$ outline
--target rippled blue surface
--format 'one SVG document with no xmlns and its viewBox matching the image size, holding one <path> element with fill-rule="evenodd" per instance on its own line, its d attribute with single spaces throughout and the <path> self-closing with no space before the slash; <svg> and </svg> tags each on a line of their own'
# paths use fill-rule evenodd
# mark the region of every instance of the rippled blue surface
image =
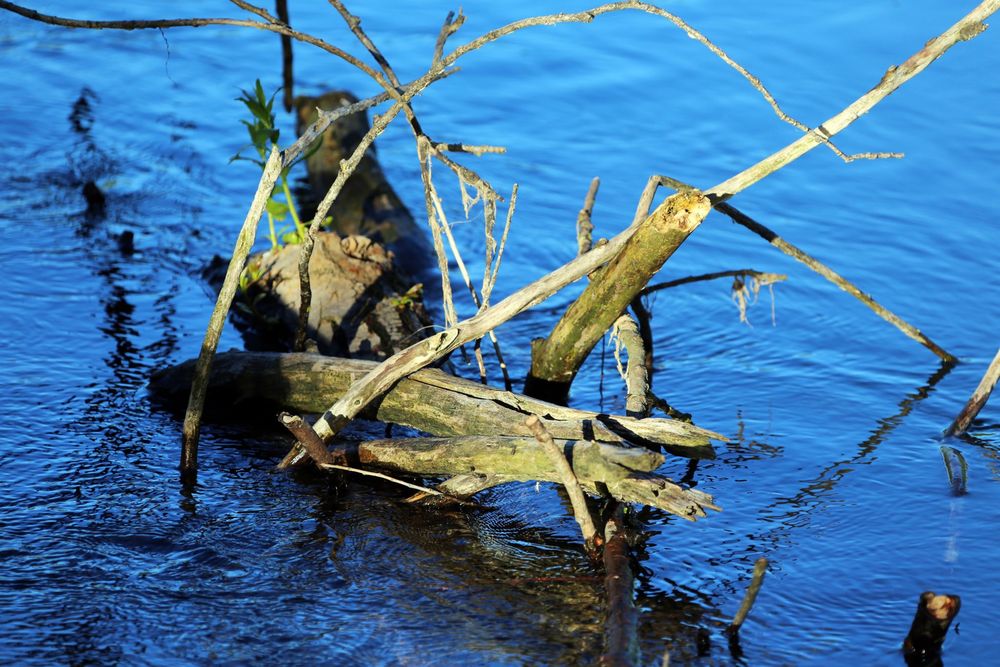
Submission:
<svg viewBox="0 0 1000 667">
<path fill-rule="evenodd" d="M 395 490 L 358 484 L 339 498 L 318 481 L 274 472 L 281 441 L 271 434 L 211 426 L 203 439 L 199 486 L 185 495 L 177 482 L 179 424 L 149 406 L 143 386 L 151 369 L 195 356 L 212 302 L 197 273 L 212 254 L 228 252 L 256 182 L 252 168 L 225 163 L 244 141 L 236 95 L 257 77 L 277 88 L 278 39 L 228 28 L 122 33 L 63 30 L 0 13 L 5 204 L 0 211 L 0 261 L 5 279 L 0 342 L 0 659 L 9 664 L 569 664 L 593 662 L 601 650 L 601 585 L 579 550 L 573 523 L 550 488 L 518 485 L 488 494 L 488 512 L 440 513 L 400 505 Z M 745 665 L 902 664 L 898 648 L 922 589 L 961 594 L 960 628 L 946 642 L 947 666 L 989 664 L 997 631 L 1000 411 L 989 405 L 968 439 L 950 442 L 968 461 L 968 495 L 953 496 L 942 461 L 939 434 L 967 398 L 997 347 L 1000 304 L 997 198 L 1000 42 L 992 30 L 939 60 L 837 139 L 846 151 L 905 151 L 906 160 L 845 164 L 820 149 L 737 197 L 735 204 L 838 270 L 963 359 L 945 375 L 936 359 L 845 294 L 715 213 L 667 264 L 663 278 L 745 267 L 789 274 L 777 288 L 774 326 L 766 294 L 741 325 L 724 284 L 702 283 L 660 293 L 653 302 L 659 394 L 732 440 L 697 478 L 725 509 L 695 525 L 649 513 L 654 534 L 643 551 L 639 593 L 643 655 L 653 665 L 668 646 L 676 665 L 694 661 L 694 631 L 706 627 L 715 641 L 710 663 L 731 664 L 721 630 L 737 608 L 755 557 L 768 556 L 772 570 L 742 635 Z M 440 140 L 505 144 L 508 155 L 474 160 L 500 189 L 520 183 L 519 205 L 498 291 L 501 297 L 572 257 L 575 217 L 590 178 L 603 178 L 595 214 L 598 234 L 610 236 L 626 225 L 647 175 L 663 172 L 707 188 L 796 138 L 739 76 L 661 19 L 630 13 L 579 25 L 526 31 L 466 58 L 461 73 L 436 85 L 416 103 L 426 129 Z M 688 0 L 668 5 L 764 80 L 788 112 L 813 125 L 832 115 L 973 6 L 974 2 L 748 3 Z M 448 3 L 408 1 L 354 8 L 404 79 L 421 75 Z M 227 3 L 171 2 L 169 10 L 116 0 L 92 4 L 37 1 L 35 9 L 87 18 L 236 15 Z M 568 290 L 499 330 L 515 375 L 524 376 L 530 337 L 544 335 L 576 291 Z M 312 49 L 296 47 L 298 93 L 348 86 L 361 96 L 377 92 L 359 74 Z M 380 160 L 413 211 L 423 210 L 412 140 L 400 124 L 379 140 Z M 610 355 L 593 355 L 574 388 L 573 404 L 621 411 L 624 396 Z M 453 44 L 539 10 L 537 2 L 467 3 L 468 21 Z M 325 3 L 292 3 L 292 23 L 342 45 L 353 45 Z M 93 178 L 108 194 L 108 217 L 88 220 L 79 187 Z M 478 220 L 454 228 L 476 275 L 483 241 Z M 136 254 L 120 254 L 115 236 L 134 231 Z M 68 116 L 82 94 L 90 107 L 75 129 Z M 577 10 L 582 3 L 546 2 L 546 11 Z M 227 330 L 222 349 L 242 344 Z"/>
</svg>

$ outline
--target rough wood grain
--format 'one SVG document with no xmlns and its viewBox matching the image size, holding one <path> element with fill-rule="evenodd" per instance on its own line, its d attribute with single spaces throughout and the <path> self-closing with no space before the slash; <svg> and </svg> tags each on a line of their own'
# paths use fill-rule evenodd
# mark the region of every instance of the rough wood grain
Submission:
<svg viewBox="0 0 1000 667">
<path fill-rule="evenodd" d="M 683 422 L 667 419 L 640 419 L 591 412 L 554 405 L 452 376 L 435 369 L 424 369 L 396 383 L 390 391 L 362 414 L 367 418 L 405 425 L 439 436 L 488 435 L 531 436 L 531 430 L 522 422 L 526 416 L 533 414 L 545 419 L 545 425 L 554 438 L 565 440 L 593 440 L 612 443 L 626 441 L 661 445 L 668 453 L 695 458 L 710 458 L 715 455 L 710 440 L 726 440 L 724 436 Z M 361 360 L 351 360 L 304 353 L 227 352 L 218 355 L 213 366 L 209 390 L 209 402 L 216 407 L 230 407 L 236 402 L 260 401 L 281 409 L 298 412 L 318 412 L 379 364 Z M 150 381 L 150 392 L 166 401 L 184 396 L 190 384 L 192 361 L 156 372 Z"/>
</svg>

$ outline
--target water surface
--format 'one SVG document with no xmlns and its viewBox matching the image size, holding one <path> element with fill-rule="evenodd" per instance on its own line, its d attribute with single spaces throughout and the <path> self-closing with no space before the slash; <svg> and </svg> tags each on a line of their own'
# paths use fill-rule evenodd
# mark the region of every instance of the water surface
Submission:
<svg viewBox="0 0 1000 667">
<path fill-rule="evenodd" d="M 263 427 L 211 426 L 204 432 L 198 488 L 186 493 L 177 482 L 180 423 L 150 406 L 144 387 L 151 370 L 195 356 L 212 302 L 198 272 L 213 254 L 229 252 L 257 180 L 251 166 L 226 164 L 245 139 L 235 96 L 259 76 L 269 90 L 279 86 L 277 37 L 220 27 L 131 33 L 74 31 L 41 25 L 0 13 L 6 203 L 0 212 L 0 252 L 8 296 L 0 305 L 0 379 L 5 395 L 0 430 L 0 655 L 9 664 L 318 664 L 573 664 L 594 662 L 601 650 L 602 586 L 580 550 L 575 527 L 552 488 L 521 484 L 488 492 L 482 511 L 441 513 L 402 505 L 396 489 L 358 483 L 339 496 L 323 480 L 273 471 L 285 441 Z M 789 274 L 775 290 L 775 320 L 766 292 L 742 325 L 724 283 L 702 283 L 662 292 L 652 300 L 657 358 L 655 390 L 702 424 L 733 439 L 696 477 L 725 510 L 695 524 L 647 511 L 651 537 L 640 553 L 641 641 L 649 665 L 670 647 L 675 664 L 734 664 L 720 632 L 736 610 L 756 557 L 770 559 L 769 578 L 742 633 L 745 665 L 902 664 L 898 648 L 921 590 L 961 594 L 960 628 L 946 642 L 946 665 L 989 663 L 997 631 L 1000 412 L 989 405 L 966 439 L 943 443 L 939 436 L 971 391 L 998 346 L 1000 262 L 996 208 L 1000 42 L 991 31 L 949 53 L 837 139 L 845 151 L 903 151 L 905 160 L 845 164 L 820 149 L 737 197 L 733 203 L 840 271 L 963 360 L 952 372 L 841 291 L 715 213 L 668 263 L 663 279 L 741 267 Z M 520 183 L 519 205 L 496 296 L 502 297 L 573 257 L 575 215 L 592 176 L 603 178 L 594 217 L 598 235 L 611 236 L 627 223 L 646 177 L 662 172 L 707 188 L 796 138 L 739 76 L 663 20 L 631 12 L 580 25 L 527 30 L 466 58 L 459 74 L 434 86 L 415 103 L 426 129 L 439 140 L 504 144 L 509 154 L 470 160 L 503 192 Z M 882 74 L 974 6 L 974 2 L 747 3 L 688 0 L 669 5 L 761 78 L 790 114 L 818 124 L 875 84 Z M 448 3 L 404 1 L 354 9 L 405 80 L 423 73 Z M 379 159 L 411 210 L 424 210 L 412 137 L 400 123 L 378 141 Z M 359 73 L 314 49 L 296 48 L 298 93 L 346 87 L 363 96 L 377 92 Z M 526 373 L 529 339 L 546 334 L 578 285 L 499 329 L 514 376 Z M 573 405 L 621 411 L 625 396 L 610 354 L 593 354 L 573 389 Z M 534 2 L 466 4 L 467 21 L 454 44 L 539 10 Z M 114 0 L 83 8 L 64 2 L 36 2 L 37 10 L 86 18 L 152 18 L 159 9 Z M 337 44 L 354 47 L 329 6 L 297 3 L 292 22 Z M 483 272 L 481 218 L 454 226 L 474 276 Z M 968 462 L 967 495 L 953 495 L 940 454 L 942 443 L 956 448 Z M 236 15 L 229 4 L 171 2 L 171 16 Z M 91 179 L 107 193 L 107 216 L 87 216 L 80 188 Z M 699 662 L 693 643 L 698 627 L 712 633 L 713 653 Z M 440 173 L 449 211 L 460 221 L 458 190 Z M 136 253 L 121 253 L 117 236 L 134 232 Z M 577 11 L 583 5 L 559 0 L 546 11 Z M 243 345 L 237 333 L 227 329 L 221 349 Z"/>
</svg>

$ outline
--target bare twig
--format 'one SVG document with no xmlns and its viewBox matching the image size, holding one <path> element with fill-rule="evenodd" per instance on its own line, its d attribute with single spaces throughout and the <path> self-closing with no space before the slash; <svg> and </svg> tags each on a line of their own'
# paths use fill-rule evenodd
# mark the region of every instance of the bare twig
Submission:
<svg viewBox="0 0 1000 667">
<path fill-rule="evenodd" d="M 648 286 L 641 291 L 639 296 L 646 296 L 654 292 L 686 284 L 728 277 L 751 278 L 756 278 L 767 283 L 786 280 L 788 275 L 756 271 L 752 269 L 742 269 L 740 270 L 732 270 L 689 276 Z"/>
<path fill-rule="evenodd" d="M 512 188 L 506 219 L 500 242 L 495 254 L 488 252 L 486 266 L 484 272 L 483 291 L 483 302 L 480 306 L 480 310 L 484 310 L 489 307 L 489 301 L 498 278 L 502 258 L 512 221 L 516 208 L 518 189 L 516 182 Z M 496 244 L 492 243 L 492 227 L 488 234 L 487 248 L 493 248 Z M 495 259 L 495 264 L 491 268 L 491 264 Z"/>
<path fill-rule="evenodd" d="M 231 3 L 243 9 L 264 19 L 269 22 L 273 22 L 277 19 L 262 7 L 256 6 L 242 0 L 230 0 Z M 285 0 L 277 0 L 279 4 Z"/>
<path fill-rule="evenodd" d="M 438 66 L 442 58 L 444 49 L 447 39 L 461 27 L 466 18 L 459 8 L 459 12 L 456 18 L 455 12 L 449 12 L 440 30 L 435 46 L 432 62 L 432 67 Z"/>
<path fill-rule="evenodd" d="M 280 173 L 282 163 L 279 152 L 273 148 L 264 168 L 255 194 L 238 236 L 217 300 L 209 321 L 196 365 L 183 427 L 180 469 L 183 476 L 192 479 L 196 474 L 200 422 L 203 410 L 212 361 L 218 344 L 228 311 L 239 283 L 239 279 L 256 236 L 257 224 Z"/>
<path fill-rule="evenodd" d="M 444 233 L 457 265 L 475 306 L 480 309 L 481 303 L 478 292 L 473 284 L 463 259 L 459 251 L 438 194 L 432 180 L 428 177 L 425 182 L 426 191 L 430 194 L 434 207 L 434 211 L 440 220 L 440 224 L 435 223 Z M 506 390 L 511 392 L 512 386 L 507 367 L 495 331 L 491 330 L 488 334 L 494 349 L 502 374 Z M 487 383 L 486 373 L 479 345 L 477 340 L 475 351 L 483 384 Z M 506 239 L 506 230 L 500 247 L 502 252 L 503 243 Z"/>
<path fill-rule="evenodd" d="M 467 502 L 456 498 L 450 497 L 443 493 L 434 489 L 406 482 L 381 473 L 330 463 L 321 463 L 318 467 L 329 470 L 339 470 L 382 479 L 410 489 L 419 491 L 420 493 L 447 498 L 457 503 L 464 504 Z"/>
<path fill-rule="evenodd" d="M 985 405 L 1000 377 L 1000 348 L 987 369 L 979 384 L 962 410 L 947 430 L 947 435 L 960 435 L 964 433 Z"/>
<path fill-rule="evenodd" d="M 280 34 L 317 47 L 342 59 L 376 80 L 380 76 L 378 72 L 342 49 L 314 36 L 299 32 L 281 23 L 262 9 L 243 2 L 237 3 L 255 14 L 267 18 L 267 22 L 224 18 L 200 18 L 137 20 L 78 20 L 48 15 L 17 5 L 6 0 L 0 0 L 0 9 L 4 9 L 39 22 L 72 28 L 132 30 L 183 27 L 199 27 L 211 25 L 221 25 L 251 28 Z"/>
<path fill-rule="evenodd" d="M 604 14 L 626 10 L 635 10 L 665 18 L 683 31 L 691 38 L 703 45 L 747 80 L 764 98 L 781 120 L 808 134 L 814 134 L 821 142 L 827 144 L 845 163 L 860 159 L 898 158 L 903 156 L 899 153 L 861 153 L 847 156 L 829 141 L 833 135 L 814 130 L 784 112 L 770 92 L 763 85 L 761 81 L 700 32 L 691 26 L 678 16 L 652 4 L 637 1 L 610 2 L 582 12 L 545 15 L 519 20 L 492 31 L 458 48 L 442 60 L 446 64 L 450 64 L 466 53 L 521 29 L 539 26 L 549 26 L 566 23 L 590 23 L 597 17 Z"/>
<path fill-rule="evenodd" d="M 434 201 L 436 194 L 433 184 L 427 138 L 420 135 L 417 139 L 417 148 L 424 191 L 428 222 L 431 229 L 433 244 L 441 278 L 442 300 L 446 326 L 454 326 L 458 320 L 451 288 L 447 257 L 442 240 L 442 227 L 447 227 L 447 221 L 443 214 L 439 217 L 435 209 Z M 464 262 L 461 262 L 461 269 L 466 276 L 468 271 L 464 271 Z M 457 247 L 453 246 L 453 253 L 458 257 Z M 471 286 L 471 279 L 466 283 Z M 448 234 L 450 238 L 450 228 Z"/>
<path fill-rule="evenodd" d="M 506 148 L 502 146 L 484 145 L 471 145 L 460 143 L 454 143 L 434 142 L 432 145 L 436 151 L 443 151 L 465 153 L 480 156 L 487 154 L 502 154 L 506 153 Z"/>
<path fill-rule="evenodd" d="M 1000 9 L 1000 0 L 984 0 L 965 16 L 941 34 L 925 43 L 920 50 L 900 65 L 890 67 L 877 85 L 849 106 L 796 141 L 704 193 L 714 200 L 724 201 L 799 157 L 821 143 L 836 135 L 863 115 L 909 80 L 918 74 L 957 43 L 970 40 L 983 32 L 986 28 L 984 20 Z"/>
<path fill-rule="evenodd" d="M 756 560 L 753 573 L 752 579 L 739 608 L 731 623 L 728 627 L 726 631 L 730 638 L 736 636 L 751 610 L 763 583 L 764 578 L 767 570 L 768 562 L 766 558 L 761 557 Z"/>
<path fill-rule="evenodd" d="M 553 466 L 561 478 L 570 500 L 575 518 L 582 531 L 586 548 L 589 554 L 595 555 L 600 539 L 586 503 L 586 498 L 573 470 L 560 447 L 556 445 L 552 437 L 545 428 L 541 420 L 533 414 L 525 420 L 525 424 L 531 429 L 533 435 L 546 452 Z"/>
<path fill-rule="evenodd" d="M 592 237 L 594 226 L 591 219 L 593 208 L 600 182 L 599 177 L 594 177 L 585 196 L 584 204 L 578 214 L 576 228 L 578 247 L 578 254 L 581 255 L 589 251 L 592 245 Z"/>
</svg>

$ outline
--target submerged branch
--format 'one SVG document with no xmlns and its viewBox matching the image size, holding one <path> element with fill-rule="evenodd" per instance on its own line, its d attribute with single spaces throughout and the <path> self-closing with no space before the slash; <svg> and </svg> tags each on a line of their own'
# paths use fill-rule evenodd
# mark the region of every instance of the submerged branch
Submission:
<svg viewBox="0 0 1000 667">
<path fill-rule="evenodd" d="M 185 477 L 196 475 L 199 431 L 212 364 L 226 318 L 239 284 L 239 279 L 256 236 L 257 225 L 281 171 L 280 153 L 274 147 L 264 168 L 255 194 L 238 236 L 215 306 L 210 317 L 194 372 L 183 428 L 180 470 Z"/>
<path fill-rule="evenodd" d="M 988 400 L 995 386 L 1000 378 L 1000 351 L 999 349 L 977 387 L 962 410 L 947 430 L 946 435 L 961 435 L 966 431 Z"/>
</svg>

